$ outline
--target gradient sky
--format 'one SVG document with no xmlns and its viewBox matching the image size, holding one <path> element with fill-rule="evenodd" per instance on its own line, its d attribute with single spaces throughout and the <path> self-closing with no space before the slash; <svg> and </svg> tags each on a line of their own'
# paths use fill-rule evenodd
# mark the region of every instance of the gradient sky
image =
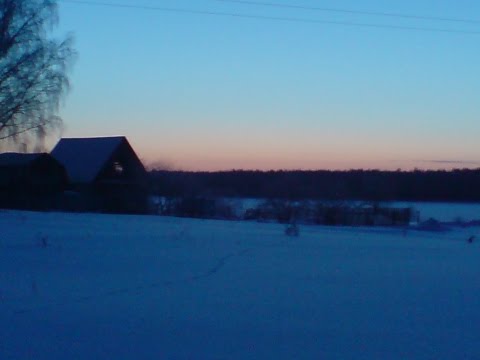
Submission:
<svg viewBox="0 0 480 360">
<path fill-rule="evenodd" d="M 85 5 L 60 2 L 60 33 L 73 32 L 79 56 L 72 73 L 72 89 L 61 112 L 66 126 L 63 135 L 68 137 L 126 135 L 145 164 L 159 163 L 184 170 L 255 169 L 326 169 L 371 168 L 390 169 L 480 167 L 480 22 L 476 24 L 419 20 L 228 4 L 213 0 L 104 0 L 104 2 L 323 20 L 475 31 L 479 34 L 460 34 L 248 19 Z M 480 20 L 480 2 L 473 0 L 405 0 L 401 1 L 359 0 L 274 0 L 278 3 Z"/>
</svg>

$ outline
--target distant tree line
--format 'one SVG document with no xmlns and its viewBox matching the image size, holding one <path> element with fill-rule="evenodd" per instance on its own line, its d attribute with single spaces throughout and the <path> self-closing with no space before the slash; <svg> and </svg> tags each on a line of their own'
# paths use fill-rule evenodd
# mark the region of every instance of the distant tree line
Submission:
<svg viewBox="0 0 480 360">
<path fill-rule="evenodd" d="M 480 201 L 480 170 L 460 169 L 449 171 L 389 171 L 367 170 L 331 171 L 249 171 L 237 170 L 217 172 L 194 172 L 154 170 L 149 173 L 153 193 L 160 196 L 171 197 L 230 197 L 253 198 L 303 199 L 342 200 L 390 201 L 442 201 L 475 202 Z"/>
<path fill-rule="evenodd" d="M 361 226 L 404 226 L 419 219 L 418 213 L 409 207 L 397 208 L 377 203 L 361 202 L 309 200 L 267 199 L 252 202 L 248 207 L 244 207 L 238 199 L 204 196 L 161 197 L 152 209 L 153 214 L 169 216 L 210 219 L 233 220 L 242 220 L 264 222 L 276 222 L 284 224 L 293 224 Z M 289 230 L 295 231 L 295 227 Z"/>
</svg>

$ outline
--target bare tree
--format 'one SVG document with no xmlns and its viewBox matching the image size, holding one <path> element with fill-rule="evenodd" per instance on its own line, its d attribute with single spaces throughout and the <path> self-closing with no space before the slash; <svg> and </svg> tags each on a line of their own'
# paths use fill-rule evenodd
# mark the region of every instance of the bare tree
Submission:
<svg viewBox="0 0 480 360">
<path fill-rule="evenodd" d="M 75 56 L 72 46 L 72 40 L 70 36 L 63 40 L 58 40 L 48 37 L 49 33 L 57 23 L 57 5 L 56 0 L 0 0 L 0 141 L 8 139 L 20 142 L 32 137 L 42 137 L 50 131 L 59 128 L 62 122 L 58 115 L 59 104 L 69 87 L 67 72 Z"/>
</svg>

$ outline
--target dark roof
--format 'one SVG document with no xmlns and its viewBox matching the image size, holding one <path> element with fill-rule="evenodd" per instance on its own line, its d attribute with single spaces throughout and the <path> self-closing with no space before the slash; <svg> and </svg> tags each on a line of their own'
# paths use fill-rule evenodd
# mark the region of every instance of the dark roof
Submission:
<svg viewBox="0 0 480 360">
<path fill-rule="evenodd" d="M 40 157 L 49 154 L 41 153 L 28 153 L 30 154 L 23 153 L 19 153 L 10 152 L 6 153 L 0 153 L 0 166 L 23 166 L 27 165 Z"/>
<path fill-rule="evenodd" d="M 52 151 L 51 155 L 63 165 L 67 171 L 70 180 L 74 183 L 89 183 L 93 182 L 106 163 L 111 157 L 114 151 L 127 139 L 121 135 L 119 137 L 78 138 L 62 138 Z"/>
</svg>

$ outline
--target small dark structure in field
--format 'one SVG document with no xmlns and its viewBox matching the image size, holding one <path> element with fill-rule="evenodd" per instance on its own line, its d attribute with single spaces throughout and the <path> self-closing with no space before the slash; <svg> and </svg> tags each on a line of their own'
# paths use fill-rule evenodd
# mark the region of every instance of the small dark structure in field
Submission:
<svg viewBox="0 0 480 360">
<path fill-rule="evenodd" d="M 285 229 L 285 233 L 287 236 L 294 237 L 298 237 L 299 235 L 299 228 L 296 222 L 292 222 L 292 223 L 287 225 Z"/>
<path fill-rule="evenodd" d="M 114 213 L 147 213 L 148 197 L 147 174 L 143 165 L 125 137 L 119 137 L 77 138 L 67 138 L 61 139 L 52 152 L 52 156 L 64 166 L 70 179 L 69 192 L 67 192 L 64 201 L 64 209 L 78 211 L 98 211 Z"/>
<path fill-rule="evenodd" d="M 61 164 L 50 155 L 45 153 L 30 154 L 14 153 L 4 153 L 0 155 L 0 207 L 7 208 L 37 210 L 44 210 L 57 208 L 59 206 L 61 195 L 65 189 L 68 181 L 65 169 Z"/>
</svg>

